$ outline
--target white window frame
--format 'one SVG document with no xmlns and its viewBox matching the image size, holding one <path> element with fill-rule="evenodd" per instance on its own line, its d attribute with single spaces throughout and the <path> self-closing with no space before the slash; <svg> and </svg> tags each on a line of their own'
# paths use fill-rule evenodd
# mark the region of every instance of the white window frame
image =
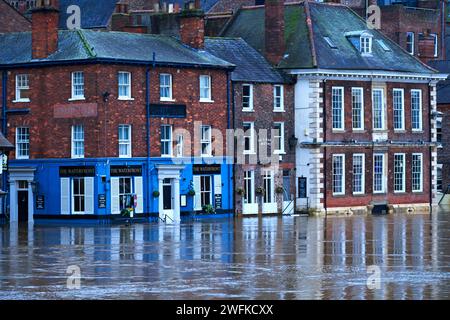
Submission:
<svg viewBox="0 0 450 320">
<path fill-rule="evenodd" d="M 30 102 L 30 98 L 22 98 L 21 95 L 21 90 L 30 90 L 29 81 L 29 75 L 27 74 L 18 74 L 15 79 L 16 83 L 15 94 L 15 100 L 12 102 Z"/>
<path fill-rule="evenodd" d="M 86 182 L 85 177 L 75 177 L 71 179 L 71 204 L 72 202 L 71 209 L 71 213 L 74 215 L 81 215 L 86 213 Z M 82 197 L 84 210 L 82 211 L 75 211 L 75 197 L 77 196 Z M 84 191 L 82 194 L 80 193 L 75 194 L 75 190 L 74 186 L 76 180 L 83 181 Z"/>
<path fill-rule="evenodd" d="M 119 153 L 119 158 L 130 158 L 132 155 L 132 135 L 131 137 L 132 132 L 131 125 L 122 124 L 118 126 L 119 133 L 118 133 Z M 128 133 L 128 139 L 121 139 L 121 133 L 124 129 L 129 132 Z M 125 154 L 121 154 L 121 146 L 126 146 L 127 153 Z"/>
<path fill-rule="evenodd" d="M 16 128 L 15 145 L 15 158 L 18 159 L 29 159 L 30 155 L 30 131 L 28 127 L 18 127 Z M 27 150 L 28 155 L 25 155 L 21 154 L 20 150 Z M 25 149 L 19 148 L 22 144 L 26 146 L 26 148 Z M 22 130 L 26 130 L 27 132 L 25 133 L 21 132 Z M 24 137 L 28 137 L 25 140 Z"/>
<path fill-rule="evenodd" d="M 353 176 L 352 190 L 354 195 L 361 195 L 365 194 L 365 154 L 363 153 L 354 153 L 353 156 L 352 170 Z M 355 167 L 355 161 L 357 157 L 361 157 L 361 191 L 355 191 L 355 171 L 354 173 Z"/>
<path fill-rule="evenodd" d="M 404 131 L 405 129 L 405 108 L 404 89 L 400 88 L 394 88 L 392 93 L 393 113 L 393 121 L 394 131 Z M 396 119 L 396 113 L 397 109 L 396 108 L 397 104 L 395 99 L 396 93 L 400 93 L 401 103 L 401 108 L 400 113 L 401 111 L 400 117 L 401 125 L 399 128 Z"/>
<path fill-rule="evenodd" d="M 263 203 L 274 203 L 275 201 L 275 192 L 274 188 L 275 184 L 274 179 L 274 172 L 275 171 L 266 169 L 261 172 L 263 184 L 264 193 L 263 196 Z M 270 185 L 270 189 L 266 187 Z"/>
<path fill-rule="evenodd" d="M 386 169 L 386 154 L 382 153 L 374 153 L 373 156 L 373 184 L 372 182 L 373 188 L 373 193 L 376 194 L 383 194 L 387 193 L 387 183 L 386 178 L 387 180 Z M 381 155 L 382 159 L 382 165 L 381 184 L 382 190 L 375 190 L 375 157 L 376 157 Z"/>
<path fill-rule="evenodd" d="M 84 158 L 85 154 L 85 141 L 84 137 L 85 137 L 84 125 L 73 125 L 71 128 L 71 157 L 74 158 Z M 81 128 L 82 130 L 83 138 L 81 139 L 75 139 L 75 129 L 77 128 Z M 82 154 L 76 154 L 76 150 L 77 148 L 76 144 L 78 143 L 82 143 Z"/>
<path fill-rule="evenodd" d="M 76 71 L 71 73 L 71 98 L 69 99 L 70 101 L 81 100 L 85 100 L 85 83 L 84 72 L 82 71 Z M 82 86 L 82 95 L 78 94 L 76 94 L 76 86 Z M 82 77 L 82 83 L 75 83 L 76 77 L 77 75 L 81 75 Z"/>
<path fill-rule="evenodd" d="M 412 153 L 411 170 L 411 176 L 412 192 L 416 193 L 420 193 L 423 192 L 423 180 L 424 176 L 423 171 L 424 173 L 423 166 L 423 154 L 421 153 Z M 420 158 L 420 189 L 415 189 L 414 186 L 414 158 L 415 156 L 419 156 Z"/>
<path fill-rule="evenodd" d="M 422 90 L 420 89 L 412 89 L 411 92 L 411 125 L 412 131 L 422 132 L 423 130 L 423 122 L 422 115 L 423 117 L 422 111 L 423 113 L 422 98 Z M 419 113 L 418 117 L 419 123 L 419 128 L 414 128 L 413 115 L 413 93 L 417 93 L 419 94 L 418 99 L 419 97 Z"/>
<path fill-rule="evenodd" d="M 284 104 L 284 85 L 274 85 L 273 91 L 274 103 L 274 107 L 273 111 L 276 112 L 283 112 L 285 111 Z M 277 91 L 278 87 L 280 89 L 280 93 L 278 96 Z M 279 107 L 278 104 L 278 100 L 279 102 Z"/>
<path fill-rule="evenodd" d="M 209 204 L 213 206 L 213 196 L 212 198 L 213 192 L 213 180 L 211 175 L 201 175 L 200 178 L 200 195 L 199 193 L 200 198 L 200 202 L 202 207 L 206 205 L 203 200 L 206 199 L 206 196 L 209 195 Z M 209 190 L 206 189 L 206 180 L 209 180 Z"/>
<path fill-rule="evenodd" d="M 274 127 L 280 125 L 280 131 L 278 135 L 275 132 L 276 129 L 274 128 L 274 141 L 276 141 L 276 139 L 279 139 L 280 141 L 279 149 L 274 149 L 274 154 L 285 154 L 285 123 L 283 122 L 274 122 Z"/>
<path fill-rule="evenodd" d="M 415 53 L 415 33 L 413 32 L 406 32 L 406 50 L 409 54 L 414 55 Z M 411 46 L 411 50 L 409 50 L 409 46 Z M 411 38 L 409 41 L 409 36 L 411 36 Z"/>
<path fill-rule="evenodd" d="M 331 93 L 332 97 L 331 96 L 332 122 L 332 130 L 337 131 L 341 131 L 345 130 L 344 111 L 345 106 L 344 87 L 332 87 Z M 335 91 L 339 91 L 341 95 L 340 106 L 340 122 L 339 127 L 335 126 L 335 117 L 334 113 L 335 107 L 334 109 L 335 101 Z"/>
<path fill-rule="evenodd" d="M 332 191 L 333 195 L 337 196 L 338 195 L 345 195 L 345 154 L 333 154 L 332 157 Z M 334 185 L 335 179 L 334 180 L 335 173 L 335 158 L 341 158 L 342 164 L 341 183 L 341 191 L 336 193 L 335 188 L 335 183 Z"/>
<path fill-rule="evenodd" d="M 173 81 L 172 74 L 165 73 L 161 73 L 159 76 L 160 86 L 160 101 L 173 101 Z M 161 91 L 164 88 L 168 88 L 169 92 L 169 97 L 166 97 L 162 96 Z M 168 85 L 164 83 L 164 85 L 162 82 L 163 78 L 167 78 L 168 76 L 169 81 Z"/>
<path fill-rule="evenodd" d="M 212 99 L 212 79 L 210 75 L 200 75 L 199 80 L 199 86 L 200 90 L 199 94 L 200 98 L 200 102 L 213 102 Z M 203 86 L 202 83 L 202 79 L 208 79 L 208 86 Z M 208 93 L 208 96 L 206 97 L 202 97 L 202 92 L 206 89 Z"/>
<path fill-rule="evenodd" d="M 256 203 L 255 188 L 255 171 L 253 170 L 245 170 L 244 173 L 244 179 L 243 177 L 245 196 L 244 194 L 243 200 L 245 204 L 252 204 Z M 250 188 L 251 195 L 250 193 L 246 190 Z"/>
<path fill-rule="evenodd" d="M 254 106 L 253 91 L 253 85 L 251 84 L 243 84 L 242 87 L 242 111 L 246 112 L 250 112 L 254 110 Z M 249 105 L 246 109 L 246 107 L 244 107 L 244 98 L 248 98 L 249 100 Z M 248 87 L 249 89 L 249 96 L 245 96 L 244 93 L 244 87 Z"/>
<path fill-rule="evenodd" d="M 364 130 L 364 91 L 362 87 L 352 87 L 352 129 L 355 130 Z M 356 92 L 358 92 L 360 97 L 361 97 L 361 102 L 360 100 L 361 107 L 359 111 L 360 122 L 360 126 L 356 126 L 354 125 L 355 107 L 355 100 L 354 102 Z"/>
<path fill-rule="evenodd" d="M 434 39 L 434 57 L 438 57 L 438 35 L 435 33 L 431 33 L 430 36 L 432 36 Z"/>
<path fill-rule="evenodd" d="M 211 157 L 212 155 L 212 127 L 209 125 L 202 125 L 200 128 L 200 139 L 201 137 L 200 143 L 200 147 L 201 157 Z M 206 144 L 207 146 L 207 153 L 203 153 L 203 145 Z M 208 129 L 207 132 L 208 132 L 208 136 L 205 138 L 203 129 Z"/>
<path fill-rule="evenodd" d="M 394 193 L 404 193 L 406 190 L 406 157 L 405 153 L 394 153 L 394 166 L 393 171 L 394 169 L 393 175 L 393 179 L 394 179 L 393 183 Z M 396 180 L 396 174 L 400 174 L 396 170 L 396 157 L 400 157 L 402 158 L 401 162 L 402 170 L 400 173 L 402 175 L 401 178 L 401 189 L 397 189 Z"/>
<path fill-rule="evenodd" d="M 385 112 L 386 112 L 385 108 L 384 93 L 384 89 L 380 88 L 374 88 L 372 91 L 372 127 L 374 131 L 381 131 L 386 130 L 386 125 Z M 375 125 L 375 105 L 374 100 L 375 92 L 381 92 L 381 124 L 381 128 L 376 128 Z"/>
<path fill-rule="evenodd" d="M 123 71 L 119 71 L 118 74 L 118 100 L 132 100 L 131 87 L 131 82 L 132 77 L 130 72 Z M 126 88 L 126 90 L 128 94 L 124 96 L 125 95 L 120 95 L 120 88 L 122 87 Z M 125 75 L 126 76 L 125 79 L 127 79 L 128 83 L 121 83 L 121 75 Z"/>
<path fill-rule="evenodd" d="M 161 151 L 161 157 L 172 157 L 173 155 L 173 129 L 172 125 L 164 124 L 163 123 L 160 127 L 160 138 L 161 148 L 160 153 Z M 163 132 L 165 133 L 165 128 L 169 128 L 169 137 L 163 137 Z M 163 153 L 163 152 L 165 148 L 162 147 L 168 144 L 168 149 L 169 153 Z"/>
<path fill-rule="evenodd" d="M 372 52 L 372 36 L 370 35 L 364 34 L 360 36 L 360 51 L 362 55 L 370 55 Z"/>
<path fill-rule="evenodd" d="M 244 147 L 243 154 L 254 154 L 255 152 L 255 137 L 254 126 L 254 122 L 243 122 L 243 127 L 246 127 L 244 126 L 248 125 L 251 127 L 247 130 L 250 130 L 250 134 L 249 138 L 250 140 L 249 145 L 250 143 L 250 148 L 249 150 L 245 149 L 245 141 L 247 138 L 246 134 L 246 130 L 244 129 Z"/>
</svg>

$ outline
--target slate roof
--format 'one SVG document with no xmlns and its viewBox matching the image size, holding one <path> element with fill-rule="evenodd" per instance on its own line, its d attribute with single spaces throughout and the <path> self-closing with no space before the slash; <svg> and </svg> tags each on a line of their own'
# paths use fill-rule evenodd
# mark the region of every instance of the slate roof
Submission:
<svg viewBox="0 0 450 320">
<path fill-rule="evenodd" d="M 59 25 L 60 29 L 67 29 L 66 21 L 69 16 L 67 13 L 67 8 L 71 5 L 76 5 L 80 7 L 81 19 L 81 28 L 85 29 L 100 28 L 104 28 L 108 27 L 111 17 L 114 12 L 116 3 L 120 0 L 59 0 L 60 12 L 60 18 Z"/>
<path fill-rule="evenodd" d="M 236 65 L 236 67 L 231 76 L 233 81 L 242 82 L 276 83 L 284 83 L 288 81 L 282 74 L 282 73 L 272 67 L 260 53 L 254 49 L 241 38 L 205 38 L 205 50 L 218 57 Z"/>
<path fill-rule="evenodd" d="M 344 5 L 310 2 L 306 5 L 302 3 L 290 4 L 285 5 L 285 30 L 286 52 L 278 67 L 288 69 L 308 69 L 312 68 L 346 70 L 377 70 L 414 73 L 434 73 L 437 72 L 410 55 L 395 43 L 378 31 L 368 29 L 364 20 L 359 17 L 354 11 Z M 260 52 L 264 52 L 264 25 L 265 15 L 263 6 L 258 7 L 242 8 L 224 30 L 221 36 L 230 37 L 241 37 L 252 46 Z M 373 51 L 371 56 L 362 56 L 357 48 L 351 43 L 346 35 L 350 32 L 360 32 L 367 31 L 373 36 Z M 385 51 L 376 40 L 381 40 L 390 47 L 390 51 Z M 329 37 L 337 48 L 331 48 L 324 39 L 325 36 Z"/>
<path fill-rule="evenodd" d="M 440 104 L 450 104 L 450 79 L 448 78 L 444 81 L 440 81 L 437 85 L 437 103 Z M 442 73 L 445 73 L 450 74 L 450 60 L 443 60 L 439 61 L 431 61 L 428 63 L 429 65 Z"/>
<path fill-rule="evenodd" d="M 206 12 L 207 12 L 220 0 L 200 0 L 200 5 L 202 10 Z M 182 9 L 184 7 L 185 3 L 189 2 L 189 0 L 165 0 L 162 2 L 173 3 L 178 3 Z"/>
<path fill-rule="evenodd" d="M 0 34 L 0 65 L 24 64 L 36 62 L 66 62 L 95 59 L 102 60 L 123 60 L 134 63 L 147 63 L 153 61 L 153 52 L 155 52 L 155 62 L 159 64 L 186 65 L 203 67 L 230 68 L 235 66 L 202 50 L 198 50 L 188 47 L 173 37 L 157 35 L 116 32 L 104 32 L 88 30 L 68 31 L 59 31 L 58 50 L 45 59 L 33 60 L 31 52 L 31 32 Z"/>
<path fill-rule="evenodd" d="M 14 147 L 4 136 L 0 131 L 0 150 L 9 150 L 14 148 Z"/>
</svg>

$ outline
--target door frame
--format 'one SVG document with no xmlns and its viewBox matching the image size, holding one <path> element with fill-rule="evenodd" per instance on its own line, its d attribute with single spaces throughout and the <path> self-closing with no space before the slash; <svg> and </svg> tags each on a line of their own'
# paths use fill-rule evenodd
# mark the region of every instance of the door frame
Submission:
<svg viewBox="0 0 450 320">
<path fill-rule="evenodd" d="M 169 222 L 179 223 L 181 219 L 180 200 L 180 187 L 181 173 L 185 166 L 183 165 L 157 165 L 155 166 L 157 170 L 158 174 L 158 189 L 159 193 L 158 202 L 158 211 L 160 219 L 164 221 Z M 166 213 L 164 209 L 163 196 L 163 183 L 164 179 L 171 179 L 172 183 L 173 205 L 173 215 L 170 219 L 166 219 Z"/>
<path fill-rule="evenodd" d="M 10 223 L 18 223 L 18 192 L 19 190 L 18 181 L 28 181 L 28 223 L 34 223 L 34 197 L 32 185 L 34 181 L 34 174 L 37 168 L 25 167 L 9 167 L 9 184 L 10 188 L 9 191 L 10 213 Z"/>
</svg>

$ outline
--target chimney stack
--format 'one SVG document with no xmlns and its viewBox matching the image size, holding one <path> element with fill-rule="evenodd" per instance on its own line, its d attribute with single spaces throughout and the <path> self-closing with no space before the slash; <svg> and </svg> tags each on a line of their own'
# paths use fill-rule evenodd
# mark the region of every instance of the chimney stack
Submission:
<svg viewBox="0 0 450 320">
<path fill-rule="evenodd" d="M 57 51 L 58 45 L 59 7 L 58 0 L 37 0 L 36 6 L 32 11 L 32 55 L 33 59 L 41 59 L 46 58 L 51 54 Z"/>
<path fill-rule="evenodd" d="M 191 47 L 198 49 L 204 49 L 205 26 L 204 17 L 204 12 L 200 8 L 199 1 L 194 1 L 195 5 L 193 9 L 191 7 L 182 11 L 180 15 L 180 37 L 182 42 Z"/>
<path fill-rule="evenodd" d="M 285 52 L 285 44 L 284 35 L 285 31 L 284 12 L 284 0 L 265 0 L 265 55 L 268 60 L 273 64 L 277 65 L 281 60 Z"/>
</svg>

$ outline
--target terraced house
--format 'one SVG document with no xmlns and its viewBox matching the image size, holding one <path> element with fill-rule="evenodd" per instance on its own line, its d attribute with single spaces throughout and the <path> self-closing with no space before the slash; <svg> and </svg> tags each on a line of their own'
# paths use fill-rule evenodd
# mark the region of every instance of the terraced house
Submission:
<svg viewBox="0 0 450 320">
<path fill-rule="evenodd" d="M 295 136 L 298 140 L 296 151 L 297 210 L 308 209 L 317 212 L 335 213 L 394 209 L 411 211 L 430 208 L 436 201 L 436 83 L 446 77 L 421 62 L 376 30 L 368 29 L 366 23 L 352 10 L 342 5 L 305 2 L 284 5 L 280 0 L 267 0 L 264 6 L 245 7 L 238 11 L 221 34 L 227 37 L 241 37 L 249 44 L 267 57 L 275 66 L 296 78 L 295 93 Z"/>
<path fill-rule="evenodd" d="M 80 30 L 58 31 L 58 13 L 57 2 L 50 1 L 49 5 L 40 6 L 32 11 L 32 32 L 0 34 L 0 55 L 2 122 L 3 133 L 15 144 L 15 150 L 10 154 L 9 173 L 9 210 L 12 221 L 30 221 L 34 218 L 109 218 L 120 215 L 123 209 L 135 206 L 136 215 L 153 216 L 178 221 L 181 215 L 213 208 L 217 212 L 229 212 L 233 208 L 231 187 L 232 167 L 224 161 L 226 153 L 213 143 L 216 136 L 225 135 L 225 131 L 230 125 L 230 101 L 227 89 L 233 65 L 202 50 L 203 38 L 201 31 L 189 24 L 196 23 L 197 15 L 185 12 L 181 40 L 165 36 Z"/>
</svg>

